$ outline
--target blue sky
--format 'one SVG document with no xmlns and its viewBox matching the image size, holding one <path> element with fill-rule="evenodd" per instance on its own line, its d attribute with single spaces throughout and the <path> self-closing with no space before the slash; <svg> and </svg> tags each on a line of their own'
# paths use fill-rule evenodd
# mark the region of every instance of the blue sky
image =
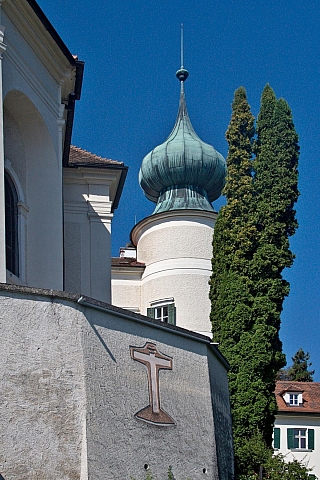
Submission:
<svg viewBox="0 0 320 480">
<path fill-rule="evenodd" d="M 185 66 L 191 74 L 185 86 L 189 115 L 196 131 L 203 140 L 211 144 L 226 157 L 227 149 L 225 134 L 230 118 L 233 93 L 241 84 L 246 88 L 253 115 L 258 115 L 261 92 L 266 83 L 270 83 L 278 97 L 284 97 L 292 108 L 294 121 L 300 140 L 299 184 L 300 196 L 297 206 L 298 230 L 290 243 L 296 257 L 293 267 L 284 273 L 291 286 L 290 296 L 285 301 L 280 334 L 288 362 L 300 347 L 310 352 L 316 373 L 314 379 L 320 382 L 319 315 L 320 294 L 319 227 L 320 164 L 319 159 L 319 85 L 320 3 L 316 0 L 305 2 L 294 0 L 244 1 L 238 0 L 118 0 L 100 1 L 38 0 L 39 4 L 72 53 L 86 62 L 82 98 L 77 104 L 73 140 L 73 144 L 102 156 L 122 161 L 130 168 L 119 207 L 115 214 L 113 225 L 113 254 L 118 255 L 119 247 L 127 243 L 133 224 L 153 212 L 153 205 L 144 196 L 138 184 L 137 177 L 142 159 L 152 148 L 165 140 L 174 124 L 178 106 L 179 84 L 174 74 L 180 66 L 180 24 L 184 22 L 185 50 Z M 214 205 L 217 210 L 223 201 L 219 200 Z"/>
</svg>

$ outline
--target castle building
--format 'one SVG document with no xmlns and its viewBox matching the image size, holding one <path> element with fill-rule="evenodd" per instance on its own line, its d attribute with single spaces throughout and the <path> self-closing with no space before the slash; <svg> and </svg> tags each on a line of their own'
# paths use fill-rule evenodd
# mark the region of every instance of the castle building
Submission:
<svg viewBox="0 0 320 480">
<path fill-rule="evenodd" d="M 181 84 L 180 100 L 178 113 L 174 128 L 164 143 L 156 147 L 143 159 L 139 175 L 139 181 L 146 197 L 156 204 L 153 214 L 139 222 L 131 231 L 131 246 L 122 250 L 120 257 L 113 259 L 112 270 L 112 302 L 116 305 L 176 325 L 211 336 L 209 289 L 209 280 L 211 272 L 212 242 L 213 230 L 217 214 L 210 203 L 219 197 L 225 181 L 226 167 L 224 158 L 211 146 L 200 139 L 192 126 L 187 110 L 184 89 L 184 84 L 189 72 L 182 67 L 176 74 Z"/>
</svg>

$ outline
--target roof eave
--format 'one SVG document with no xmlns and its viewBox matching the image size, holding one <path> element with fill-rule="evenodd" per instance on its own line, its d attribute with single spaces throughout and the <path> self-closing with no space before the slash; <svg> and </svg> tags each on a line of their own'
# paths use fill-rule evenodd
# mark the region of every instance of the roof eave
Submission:
<svg viewBox="0 0 320 480">
<path fill-rule="evenodd" d="M 55 29 L 42 10 L 38 4 L 35 0 L 26 0 L 43 25 L 62 52 L 69 62 L 75 67 L 78 62 L 71 53 Z"/>
<path fill-rule="evenodd" d="M 280 410 L 278 409 L 276 416 L 292 416 L 296 417 L 309 416 L 320 416 L 320 411 L 311 411 L 313 412 L 307 411 L 298 411 Z"/>
</svg>

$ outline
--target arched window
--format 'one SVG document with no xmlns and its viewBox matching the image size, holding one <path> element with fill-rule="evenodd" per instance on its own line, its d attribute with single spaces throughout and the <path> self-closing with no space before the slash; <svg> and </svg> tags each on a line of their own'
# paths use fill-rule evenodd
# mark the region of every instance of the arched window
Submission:
<svg viewBox="0 0 320 480">
<path fill-rule="evenodd" d="M 18 198 L 15 186 L 11 178 L 7 172 L 5 172 L 5 227 L 6 249 L 6 268 L 15 275 L 19 277 L 19 255 L 18 232 Z"/>
</svg>

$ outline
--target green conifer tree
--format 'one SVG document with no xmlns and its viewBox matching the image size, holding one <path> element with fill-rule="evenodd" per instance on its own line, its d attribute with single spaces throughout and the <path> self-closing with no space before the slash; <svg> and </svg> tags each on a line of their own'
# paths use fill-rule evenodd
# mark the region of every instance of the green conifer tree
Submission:
<svg viewBox="0 0 320 480">
<path fill-rule="evenodd" d="M 305 352 L 301 347 L 295 354 L 292 358 L 293 363 L 292 366 L 287 369 L 288 380 L 292 381 L 309 382 L 313 382 L 313 374 L 315 373 L 315 369 L 311 371 L 307 369 L 312 365 L 312 362 L 309 362 L 310 358 L 309 352 Z"/>
<path fill-rule="evenodd" d="M 289 237 L 294 233 L 297 226 L 295 215 L 294 205 L 298 197 L 297 181 L 298 177 L 297 168 L 299 151 L 298 138 L 292 120 L 291 111 L 284 99 L 277 100 L 271 87 L 267 85 L 262 94 L 260 111 L 257 123 L 256 159 L 254 161 L 254 187 L 255 195 L 253 203 L 256 217 L 257 233 L 256 251 L 253 258 L 252 267 L 252 276 L 255 288 L 254 297 L 254 318 L 255 327 L 260 329 L 262 333 L 261 340 L 267 348 L 264 360 L 260 365 L 261 378 L 264 382 L 267 399 L 264 422 L 259 427 L 267 444 L 271 446 L 272 426 L 276 409 L 276 404 L 273 392 L 278 371 L 285 365 L 285 357 L 282 351 L 282 345 L 279 338 L 280 319 L 284 298 L 289 292 L 289 284 L 282 276 L 283 269 L 292 265 L 294 257 L 289 247 Z"/>
<path fill-rule="evenodd" d="M 257 139 L 255 145 L 256 159 L 252 162 L 253 119 L 243 88 L 237 89 L 232 107 L 232 118 L 226 135 L 229 146 L 227 162 L 228 174 L 224 191 L 228 204 L 220 210 L 215 227 L 210 294 L 212 305 L 211 317 L 213 326 L 213 340 L 220 343 L 220 349 L 230 363 L 229 384 L 233 421 L 236 467 L 237 473 L 243 473 L 241 466 L 246 464 L 245 456 L 248 451 L 246 444 L 250 439 L 257 439 L 256 443 L 271 448 L 273 423 L 276 410 L 276 404 L 273 392 L 277 373 L 285 364 L 285 357 L 282 353 L 282 346 L 279 338 L 280 316 L 283 300 L 289 291 L 288 284 L 282 277 L 282 269 L 291 265 L 293 256 L 289 249 L 289 236 L 293 234 L 297 225 L 293 206 L 298 196 L 297 177 L 298 145 L 290 110 L 284 99 L 277 101 L 272 89 L 267 85 L 263 92 L 257 126 Z"/>
<path fill-rule="evenodd" d="M 235 93 L 232 109 L 231 121 L 226 136 L 229 146 L 227 161 L 228 172 L 224 191 L 227 201 L 227 205 L 221 208 L 216 223 L 213 244 L 212 274 L 210 288 L 210 297 L 212 304 L 211 317 L 213 328 L 213 340 L 219 342 L 221 350 L 230 363 L 229 382 L 230 396 L 232 409 L 235 446 L 235 452 L 237 456 L 237 439 L 241 440 L 253 432 L 248 415 L 242 411 L 242 408 L 251 410 L 252 400 L 256 392 L 251 397 L 247 395 L 251 374 L 246 378 L 246 365 L 249 354 L 246 335 L 252 330 L 252 306 L 253 300 L 252 293 L 253 287 L 249 272 L 250 263 L 255 249 L 255 239 L 257 234 L 252 213 L 253 191 L 252 160 L 252 141 L 254 134 L 254 118 L 251 113 L 247 100 L 245 89 L 241 86 Z"/>
<path fill-rule="evenodd" d="M 237 343 L 242 330 L 241 321 L 246 323 L 248 319 L 242 310 L 249 302 L 247 286 L 236 274 L 243 274 L 246 267 L 246 257 L 252 256 L 252 242 L 255 236 L 255 227 L 249 227 L 249 210 L 252 199 L 252 177 L 251 146 L 254 133 L 254 120 L 247 101 L 245 89 L 241 87 L 236 91 L 232 107 L 233 111 L 231 121 L 226 135 L 229 145 L 229 152 L 227 160 L 228 173 L 224 190 L 227 200 L 227 205 L 221 208 L 215 227 L 215 234 L 213 240 L 213 257 L 212 266 L 213 270 L 210 293 L 211 302 L 217 308 L 212 308 L 211 315 L 215 340 L 221 342 L 223 336 L 222 350 L 225 350 L 228 341 L 233 345 Z M 230 315 L 239 317 L 237 322 L 228 320 Z M 243 298 L 244 304 L 240 305 L 238 301 L 239 297 Z M 231 296 L 234 295 L 236 303 L 232 303 Z"/>
</svg>

